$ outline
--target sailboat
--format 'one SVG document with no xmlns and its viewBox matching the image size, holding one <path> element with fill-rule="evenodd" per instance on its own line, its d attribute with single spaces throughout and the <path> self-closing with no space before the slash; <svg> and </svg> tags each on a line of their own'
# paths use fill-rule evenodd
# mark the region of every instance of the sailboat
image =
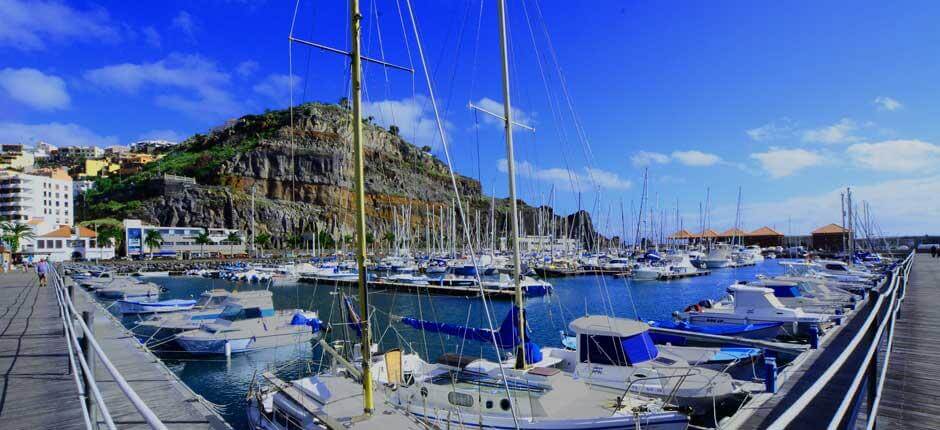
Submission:
<svg viewBox="0 0 940 430">
<path fill-rule="evenodd" d="M 503 119 L 508 161 L 512 246 L 512 280 L 515 288 L 515 305 L 500 330 L 465 330 L 477 339 L 516 350 L 514 359 L 496 362 L 457 356 L 432 365 L 415 354 L 393 349 L 379 354 L 370 342 L 368 297 L 365 275 L 365 219 L 362 168 L 360 62 L 360 16 L 358 0 L 351 0 L 353 133 L 357 162 L 357 215 L 360 313 L 364 318 L 355 317 L 351 324 L 360 338 L 353 364 L 324 342 L 319 345 L 338 363 L 329 371 L 288 383 L 266 374 L 269 386 L 249 394 L 249 417 L 254 427 L 282 430 L 290 428 L 398 428 L 454 427 L 459 428 L 579 429 L 637 428 L 670 430 L 688 428 L 688 417 L 678 412 L 664 409 L 661 402 L 627 392 L 599 389 L 542 361 L 540 348 L 527 339 L 518 237 L 518 213 L 515 184 L 515 166 L 512 136 L 512 110 L 510 105 L 508 50 L 504 0 L 498 2 L 504 105 Z M 428 77 L 429 98 L 436 116 L 442 140 L 446 143 L 432 88 Z M 411 17 L 423 69 L 428 73 L 415 22 Z M 359 400 L 362 404 L 363 415 L 353 413 Z M 346 299 L 347 315 L 354 315 L 352 304 Z M 379 415 L 374 400 L 375 395 L 380 396 Z M 410 1 L 406 0 L 407 11 L 412 12 Z M 373 392 L 374 384 L 383 388 Z M 355 390 L 361 382 L 362 391 Z"/>
</svg>

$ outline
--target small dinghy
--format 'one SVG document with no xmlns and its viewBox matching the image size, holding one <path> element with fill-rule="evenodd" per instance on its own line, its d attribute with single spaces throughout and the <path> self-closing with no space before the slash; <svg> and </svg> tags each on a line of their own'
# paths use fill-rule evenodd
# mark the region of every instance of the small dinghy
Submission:
<svg viewBox="0 0 940 430">
<path fill-rule="evenodd" d="M 197 302 L 196 300 L 191 300 L 179 299 L 151 302 L 135 300 L 129 300 L 124 299 L 116 301 L 119 311 L 123 314 L 138 314 L 161 313 L 183 311 L 193 309 Z"/>
</svg>

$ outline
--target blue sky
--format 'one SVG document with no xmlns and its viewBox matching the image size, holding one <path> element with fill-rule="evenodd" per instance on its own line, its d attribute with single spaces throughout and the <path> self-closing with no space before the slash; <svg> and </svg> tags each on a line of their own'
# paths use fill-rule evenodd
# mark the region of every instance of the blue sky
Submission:
<svg viewBox="0 0 940 430">
<path fill-rule="evenodd" d="M 802 234 L 821 224 L 839 221 L 839 188 L 853 186 L 858 200 L 868 200 L 879 227 L 888 234 L 936 233 L 940 224 L 940 138 L 935 119 L 940 116 L 938 5 L 927 1 L 888 6 L 874 2 L 599 2 L 583 8 L 576 3 L 528 0 L 509 4 L 513 99 L 519 121 L 536 127 L 535 133 L 516 130 L 520 196 L 533 203 L 547 203 L 554 187 L 554 204 L 561 212 L 584 206 L 606 232 L 619 232 L 621 201 L 627 213 L 639 203 L 644 167 L 650 167 L 650 196 L 661 213 L 674 214 L 677 203 L 685 227 L 698 227 L 698 207 L 710 187 L 712 227 L 722 230 L 733 224 L 738 186 L 743 192 L 743 226 L 749 230 L 765 225 Z M 243 114 L 287 107 L 290 93 L 289 53 L 293 56 L 294 101 L 335 101 L 346 94 L 345 63 L 341 57 L 288 44 L 295 1 L 87 2 L 0 0 L 0 142 L 114 145 L 151 137 L 179 140 Z M 466 108 L 468 101 L 501 112 L 500 68 L 493 0 L 413 1 L 423 45 L 457 171 L 483 180 L 485 191 L 506 195 L 505 150 L 498 122 Z M 366 67 L 366 109 L 382 124 L 397 123 L 406 137 L 442 153 L 404 0 L 363 1 L 363 49 L 370 55 L 417 68 L 416 74 Z M 346 2 L 301 1 L 294 27 L 295 36 L 339 47 L 347 46 Z"/>
</svg>

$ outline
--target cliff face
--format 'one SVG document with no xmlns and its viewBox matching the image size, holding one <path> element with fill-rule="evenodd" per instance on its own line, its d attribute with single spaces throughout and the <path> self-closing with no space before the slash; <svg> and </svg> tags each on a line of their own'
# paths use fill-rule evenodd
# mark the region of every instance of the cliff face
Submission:
<svg viewBox="0 0 940 430">
<path fill-rule="evenodd" d="M 254 191 L 256 231 L 269 233 L 276 244 L 285 242 L 289 236 L 323 232 L 338 240 L 354 232 L 354 174 L 349 111 L 334 105 L 309 104 L 295 108 L 293 134 L 288 111 L 277 111 L 255 116 L 246 116 L 206 135 L 194 136 L 136 175 L 122 179 L 110 189 L 95 195 L 92 216 L 127 216 L 162 225 L 238 228 L 247 231 L 251 225 L 251 195 Z M 365 124 L 364 128 L 366 201 L 368 228 L 377 239 L 392 228 L 394 213 L 410 208 L 413 237 L 424 237 L 427 213 L 449 212 L 454 196 L 452 183 L 446 166 L 434 156 L 381 127 Z M 473 227 L 477 213 L 483 218 L 479 225 L 488 225 L 490 199 L 482 195 L 480 184 L 473 179 L 457 175 L 457 185 Z M 135 200 L 141 203 L 124 207 L 121 214 L 107 213 L 105 202 L 112 199 Z M 524 222 L 531 235 L 536 224 L 535 209 L 523 205 Z M 163 173 L 195 177 L 199 185 L 162 180 Z M 506 200 L 497 200 L 497 211 L 505 213 Z M 566 223 L 559 217 L 556 221 L 559 232 Z M 497 222 L 500 231 L 505 231 L 506 222 Z"/>
</svg>

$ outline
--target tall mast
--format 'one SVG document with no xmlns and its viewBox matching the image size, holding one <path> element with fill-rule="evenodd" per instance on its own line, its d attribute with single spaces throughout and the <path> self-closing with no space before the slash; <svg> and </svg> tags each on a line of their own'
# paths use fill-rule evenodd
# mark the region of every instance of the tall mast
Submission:
<svg viewBox="0 0 940 430">
<path fill-rule="evenodd" d="M 361 321 L 361 374 L 363 389 L 363 406 L 365 414 L 371 414 L 374 408 L 372 380 L 370 367 L 371 363 L 371 348 L 366 271 L 365 263 L 366 255 L 366 234 L 364 176 L 364 155 L 362 129 L 361 94 L 361 75 L 360 24 L 362 17 L 360 13 L 359 0 L 350 0 L 351 36 L 351 73 L 353 116 L 352 121 L 353 137 L 355 157 L 354 164 L 356 188 L 356 256 L 358 272 L 358 280 Z"/>
<path fill-rule="evenodd" d="M 502 85 L 504 101 L 504 130 L 505 134 L 508 166 L 510 207 L 511 211 L 511 226 L 513 257 L 513 279 L 515 290 L 515 301 L 520 310 L 524 309 L 524 299 L 520 281 L 521 263 L 518 241 L 518 219 L 516 193 L 514 155 L 512 132 L 512 113 L 510 95 L 508 48 L 506 29 L 505 0 L 499 0 L 498 4 L 499 26 L 499 35 L 502 63 Z M 526 368 L 525 351 L 525 320 L 520 312 L 518 327 L 520 339 L 520 347 L 517 362 L 522 368 Z"/>
</svg>

